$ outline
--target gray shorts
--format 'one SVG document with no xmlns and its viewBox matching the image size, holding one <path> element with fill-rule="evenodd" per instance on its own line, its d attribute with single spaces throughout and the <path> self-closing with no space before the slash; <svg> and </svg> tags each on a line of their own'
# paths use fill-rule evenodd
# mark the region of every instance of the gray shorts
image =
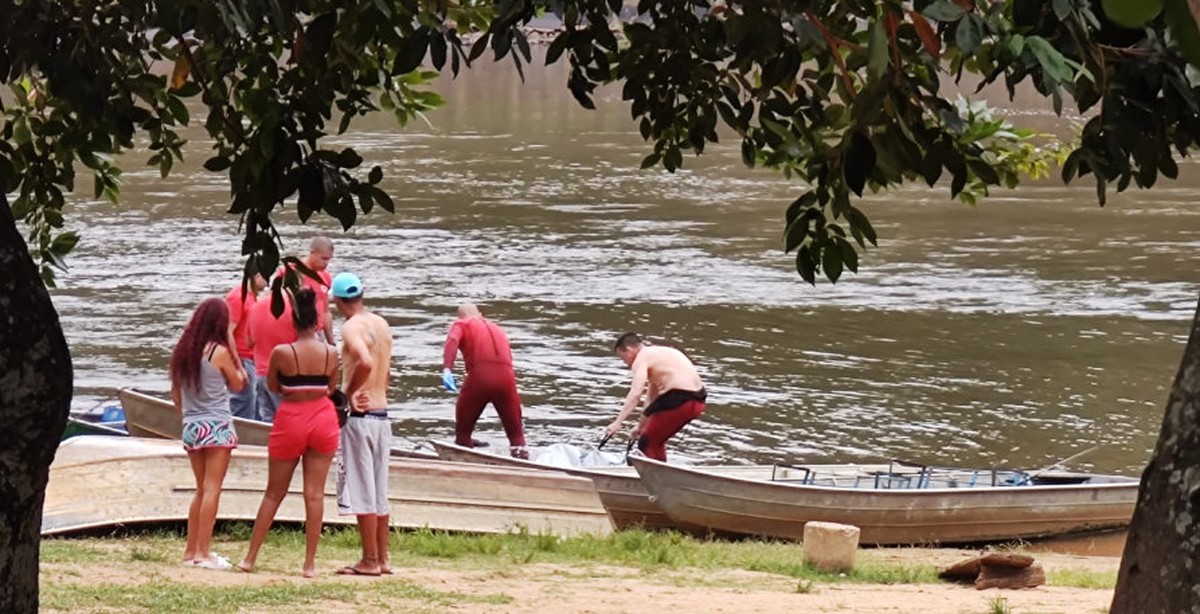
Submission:
<svg viewBox="0 0 1200 614">
<path fill-rule="evenodd" d="M 389 511 L 388 490 L 388 471 L 392 435 L 390 419 L 385 416 L 350 416 L 342 428 L 337 456 L 337 498 L 339 515 L 387 515 Z"/>
</svg>

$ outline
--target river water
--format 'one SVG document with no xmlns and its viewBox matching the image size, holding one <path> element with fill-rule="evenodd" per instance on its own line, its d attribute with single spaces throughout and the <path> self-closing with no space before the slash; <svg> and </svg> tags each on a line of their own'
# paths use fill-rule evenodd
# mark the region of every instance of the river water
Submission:
<svg viewBox="0 0 1200 614">
<path fill-rule="evenodd" d="M 454 398 L 439 387 L 441 344 L 458 301 L 473 300 L 511 334 L 530 443 L 594 443 L 619 408 L 628 372 L 609 348 L 626 329 L 680 345 L 699 363 L 710 394 L 709 410 L 673 444 L 676 457 L 701 462 L 808 462 L 900 459 L 937 464 L 1038 467 L 1096 446 L 1073 467 L 1128 474 L 1137 473 L 1151 451 L 1200 288 L 1196 165 L 1183 163 L 1180 181 L 1115 197 L 1099 208 L 1089 182 L 1068 188 L 1053 179 L 998 193 L 975 209 L 950 201 L 947 191 L 915 187 L 869 197 L 863 204 L 882 242 L 861 257 L 862 273 L 812 287 L 802 283 L 780 245 L 783 211 L 801 187 L 769 171 L 743 167 L 736 138 L 725 139 L 676 174 L 636 168 L 647 151 L 614 88 L 601 91 L 596 112 L 580 109 L 567 93 L 563 66 L 528 70 L 524 85 L 508 63 L 478 67 L 461 78 L 436 84 L 448 104 L 402 130 L 386 117 L 369 117 L 338 143 L 353 145 L 372 164 L 382 164 L 397 213 L 373 212 L 347 234 L 329 217 L 299 225 L 292 210 L 280 216 L 286 251 L 302 256 L 311 237 L 328 233 L 336 242 L 332 271 L 352 270 L 364 278 L 369 306 L 388 319 L 395 331 L 392 415 L 397 433 L 415 440 L 452 437 Z M 226 179 L 199 168 L 211 145 L 192 129 L 184 163 L 166 181 L 128 155 L 122 205 L 85 201 L 72 206 L 69 217 L 84 237 L 54 295 L 76 361 L 76 411 L 96 407 L 125 385 L 166 394 L 169 352 L 193 306 L 234 286 L 241 271 L 236 220 L 227 214 Z M 1023 104 L 1012 112 L 1039 125 L 1062 128 L 1062 120 Z M 485 440 L 504 440 L 490 408 L 477 432 Z"/>
</svg>

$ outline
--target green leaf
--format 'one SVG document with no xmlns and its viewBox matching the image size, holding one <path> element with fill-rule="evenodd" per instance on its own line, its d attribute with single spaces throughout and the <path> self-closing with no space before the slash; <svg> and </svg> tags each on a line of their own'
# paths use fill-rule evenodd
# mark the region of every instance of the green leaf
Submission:
<svg viewBox="0 0 1200 614">
<path fill-rule="evenodd" d="M 74 249 L 79 240 L 79 236 L 77 232 L 73 231 L 67 231 L 55 237 L 50 246 L 51 251 L 60 255 L 65 255 Z"/>
<path fill-rule="evenodd" d="M 472 46 L 468 55 L 468 61 L 473 61 L 480 57 L 486 50 L 490 41 L 492 40 L 490 35 L 486 32 L 483 32 Z"/>
<path fill-rule="evenodd" d="M 423 27 L 414 31 L 409 37 L 405 38 L 402 45 L 398 51 L 391 70 L 391 76 L 409 73 L 417 69 L 425 58 L 429 45 L 430 31 Z"/>
<path fill-rule="evenodd" d="M 666 148 L 663 158 L 663 163 L 665 168 L 669 171 L 673 172 L 682 166 L 682 153 L 679 147 L 672 145 Z"/>
<path fill-rule="evenodd" d="M 969 15 L 965 18 L 960 20 L 956 29 L 955 34 L 956 44 L 964 54 L 971 55 L 979 48 L 982 41 L 983 33 L 982 29 L 983 25 L 982 19 L 974 15 Z"/>
<path fill-rule="evenodd" d="M 741 148 L 742 160 L 749 168 L 754 168 L 756 164 L 757 150 L 753 141 L 747 138 L 743 140 Z"/>
<path fill-rule="evenodd" d="M 846 269 L 851 271 L 857 273 L 858 269 L 858 254 L 854 246 L 842 237 L 835 237 L 833 240 L 839 252 Z"/>
<path fill-rule="evenodd" d="M 862 213 L 858 208 L 851 207 L 846 216 L 851 226 L 852 231 L 857 230 L 872 245 L 877 246 L 877 236 L 866 215 Z"/>
<path fill-rule="evenodd" d="M 21 117 L 14 122 L 13 141 L 18 145 L 28 145 L 32 140 L 32 135 L 29 127 L 28 122 L 25 118 Z"/>
<path fill-rule="evenodd" d="M 431 37 L 430 41 L 429 50 L 430 58 L 434 68 L 440 71 L 444 67 L 447 53 L 447 44 L 445 38 L 439 35 Z"/>
<path fill-rule="evenodd" d="M 931 19 L 942 22 L 955 22 L 962 18 L 966 13 L 956 4 L 951 0 L 938 0 L 925 8 L 921 13 Z"/>
<path fill-rule="evenodd" d="M 827 244 L 825 248 L 821 250 L 822 267 L 827 278 L 832 283 L 836 283 L 840 277 L 843 270 L 843 263 L 840 251 L 832 246 Z"/>
<path fill-rule="evenodd" d="M 349 147 L 342 150 L 337 156 L 336 164 L 343 168 L 355 168 L 362 164 L 363 158 L 352 148 Z"/>
<path fill-rule="evenodd" d="M 173 95 L 167 95 L 167 103 L 168 109 L 178 124 L 185 125 L 189 122 L 189 113 L 185 104 L 181 99 Z"/>
<path fill-rule="evenodd" d="M 560 32 L 551 43 L 547 50 L 546 55 L 545 64 L 550 65 L 557 61 L 570 43 L 570 30 Z"/>
<path fill-rule="evenodd" d="M 815 285 L 816 261 L 810 253 L 810 247 L 806 245 L 800 248 L 796 256 L 796 267 L 798 272 L 802 279 L 811 285 Z"/>
<path fill-rule="evenodd" d="M 876 150 L 868 137 L 861 131 L 854 131 L 846 148 L 843 158 L 843 164 L 844 176 L 847 187 L 857 195 L 861 197 L 867 180 L 870 174 L 874 169 L 876 161 Z"/>
<path fill-rule="evenodd" d="M 203 167 L 207 170 L 213 172 L 221 172 L 231 167 L 232 163 L 228 157 L 218 155 L 208 159 L 204 162 Z"/>
<path fill-rule="evenodd" d="M 810 234 L 810 230 L 814 218 L 820 219 L 820 212 L 814 213 L 814 209 L 809 208 L 802 214 L 793 219 L 786 227 L 784 235 L 784 252 L 788 253 L 801 246 Z"/>
<path fill-rule="evenodd" d="M 282 316 L 285 308 L 282 284 L 284 276 L 276 276 L 272 283 L 271 292 L 271 304 L 270 309 L 273 316 L 277 319 Z"/>
<path fill-rule="evenodd" d="M 1071 0 L 1053 0 L 1052 7 L 1056 17 L 1060 21 L 1066 21 L 1070 14 L 1072 9 L 1071 4 Z"/>
<path fill-rule="evenodd" d="M 1062 83 L 1072 81 L 1073 75 L 1062 53 L 1053 47 L 1051 43 L 1041 36 L 1032 35 L 1025 38 L 1026 48 L 1032 52 L 1037 59 L 1045 74 L 1050 80 Z"/>
<path fill-rule="evenodd" d="M 1161 13 L 1164 7 L 1163 0 L 1102 0 L 1101 4 L 1105 16 L 1115 24 L 1128 28 L 1142 28 Z"/>
<path fill-rule="evenodd" d="M 883 20 L 878 18 L 870 25 L 870 36 L 868 46 L 868 71 L 871 78 L 877 80 L 881 79 L 886 72 L 889 62 L 889 46 Z"/>
<path fill-rule="evenodd" d="M 300 172 L 298 189 L 297 208 L 299 218 L 302 223 L 307 222 L 314 212 L 321 209 L 325 200 L 325 190 L 321 172 L 317 169 L 310 167 L 304 167 Z"/>
<path fill-rule="evenodd" d="M 373 186 L 372 185 L 369 189 L 370 194 L 376 203 L 382 208 L 390 213 L 395 213 L 395 206 L 393 201 L 389 195 L 383 190 Z"/>
<path fill-rule="evenodd" d="M 785 222 L 790 225 L 794 221 L 807 210 L 817 204 L 818 200 L 818 193 L 814 190 L 809 190 L 796 199 L 790 204 L 785 213 Z"/>
<path fill-rule="evenodd" d="M 197 83 L 193 81 L 188 81 L 172 92 L 176 95 L 185 98 L 194 96 L 201 93 L 201 86 Z"/>
<path fill-rule="evenodd" d="M 1166 0 L 1164 5 L 1166 22 L 1170 31 L 1172 38 L 1181 54 L 1192 66 L 1200 68 L 1200 32 L 1197 28 L 1197 24 L 1188 7 L 1188 0 Z"/>
</svg>

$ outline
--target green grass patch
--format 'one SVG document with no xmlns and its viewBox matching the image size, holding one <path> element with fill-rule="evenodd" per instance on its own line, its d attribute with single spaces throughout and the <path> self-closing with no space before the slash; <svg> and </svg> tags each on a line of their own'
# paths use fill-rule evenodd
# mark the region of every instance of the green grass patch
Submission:
<svg viewBox="0 0 1200 614">
<path fill-rule="evenodd" d="M 1071 568 L 1053 569 L 1046 572 L 1048 584 L 1054 586 L 1097 589 L 1114 589 L 1117 581 L 1117 571 L 1110 572 Z"/>
<path fill-rule="evenodd" d="M 104 608 L 130 612 L 185 613 L 206 611 L 227 612 L 266 607 L 281 608 L 331 601 L 357 605 L 378 605 L 393 604 L 398 600 L 411 601 L 440 609 L 465 604 L 508 604 L 513 600 L 510 596 L 498 594 L 470 595 L 465 593 L 437 591 L 399 580 L 390 580 L 367 583 L 318 582 L 265 584 L 261 586 L 203 586 L 169 581 L 159 578 L 139 585 L 107 584 L 63 584 L 49 583 L 42 589 L 41 608 L 65 611 L 89 610 L 100 605 Z"/>
<path fill-rule="evenodd" d="M 106 558 L 107 554 L 100 548 L 91 542 L 62 539 L 44 539 L 40 546 L 40 562 L 45 563 L 86 563 L 100 561 Z"/>
</svg>

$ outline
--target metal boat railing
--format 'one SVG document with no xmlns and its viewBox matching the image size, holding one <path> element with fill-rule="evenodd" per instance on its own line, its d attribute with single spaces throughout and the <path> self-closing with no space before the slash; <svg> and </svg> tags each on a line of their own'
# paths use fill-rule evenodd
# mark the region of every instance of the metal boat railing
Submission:
<svg viewBox="0 0 1200 614">
<path fill-rule="evenodd" d="M 882 490 L 910 490 L 934 488 L 966 488 L 1028 485 L 1032 483 L 1030 475 L 1025 471 L 1000 469 L 970 469 L 930 466 L 893 459 L 886 465 L 819 467 L 778 463 L 772 467 L 771 481 L 777 482 L 846 488 L 866 488 Z"/>
</svg>

